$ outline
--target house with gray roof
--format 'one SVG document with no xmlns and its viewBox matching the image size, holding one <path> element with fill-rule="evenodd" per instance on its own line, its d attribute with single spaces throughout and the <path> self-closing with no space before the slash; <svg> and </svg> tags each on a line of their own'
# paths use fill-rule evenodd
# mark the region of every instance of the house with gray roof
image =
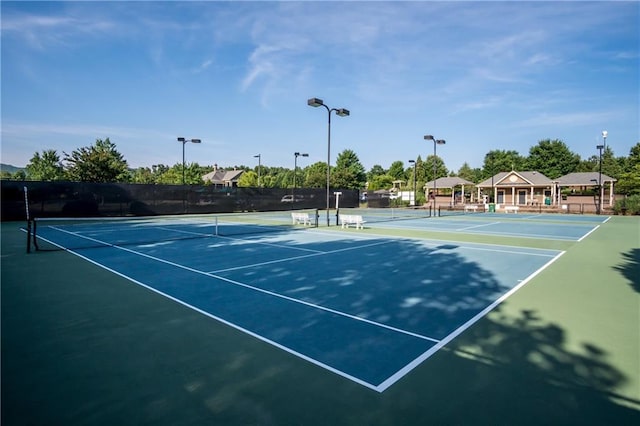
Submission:
<svg viewBox="0 0 640 426">
<path fill-rule="evenodd" d="M 215 167 L 214 171 L 213 171 L 202 176 L 202 180 L 207 184 L 212 184 L 216 186 L 229 187 L 237 187 L 238 180 L 244 171 L 242 170 L 236 170 L 236 169 L 228 171 Z"/>
<path fill-rule="evenodd" d="M 531 205 L 552 204 L 554 200 L 557 200 L 556 183 L 542 173 L 534 171 L 511 171 L 509 172 L 501 172 L 482 182 L 476 185 L 478 193 L 478 199 L 482 199 L 488 196 L 499 205 Z"/>
<path fill-rule="evenodd" d="M 570 173 L 555 180 L 558 187 L 558 193 L 562 193 L 563 189 L 569 189 L 571 193 L 583 193 L 588 189 L 594 189 L 597 193 L 597 188 L 600 187 L 599 199 L 602 200 L 604 206 L 612 206 L 615 200 L 614 183 L 618 180 L 598 172 L 583 172 L 579 173 Z"/>
<path fill-rule="evenodd" d="M 424 189 L 428 199 L 436 199 L 436 205 L 438 196 L 441 200 L 443 198 L 438 195 L 441 189 L 451 189 L 451 196 L 450 205 L 454 205 L 465 202 L 464 193 L 465 195 L 465 187 L 470 188 L 475 187 L 474 183 L 460 177 L 443 177 L 435 179 L 435 181 L 430 181 L 425 184 Z M 459 197 L 456 199 L 456 188 L 460 188 Z"/>
</svg>

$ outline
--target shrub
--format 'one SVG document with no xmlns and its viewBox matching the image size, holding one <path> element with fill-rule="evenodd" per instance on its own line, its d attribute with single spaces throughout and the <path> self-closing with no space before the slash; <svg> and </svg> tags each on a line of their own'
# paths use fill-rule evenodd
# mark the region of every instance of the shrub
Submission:
<svg viewBox="0 0 640 426">
<path fill-rule="evenodd" d="M 632 195 L 622 199 L 616 201 L 613 207 L 614 214 L 619 214 L 640 215 L 640 195 Z"/>
</svg>

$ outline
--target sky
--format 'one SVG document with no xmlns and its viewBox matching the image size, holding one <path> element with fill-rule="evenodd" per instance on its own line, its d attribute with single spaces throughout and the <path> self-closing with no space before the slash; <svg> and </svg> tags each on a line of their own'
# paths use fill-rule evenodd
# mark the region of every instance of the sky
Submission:
<svg viewBox="0 0 640 426">
<path fill-rule="evenodd" d="M 307 106 L 307 98 L 318 97 L 330 108 L 347 108 L 351 116 L 331 115 L 330 163 L 344 150 L 353 150 L 367 171 L 377 164 L 386 169 L 393 163 L 433 155 L 434 143 L 423 138 L 428 134 L 447 142 L 437 146 L 437 154 L 454 173 L 464 164 L 480 168 L 489 150 L 514 150 L 525 156 L 540 140 L 559 139 L 583 159 L 597 155 L 603 129 L 609 133 L 606 142 L 616 156 L 625 156 L 640 140 L 639 84 L 640 2 L 513 1 L 308 2 L 234 1 L 22 2 L 1 1 L 1 163 L 24 167 L 36 152 L 53 149 L 61 156 L 109 137 L 132 168 L 180 164 L 184 147 L 186 162 L 224 167 L 247 166 L 294 167 L 294 151 L 310 155 L 296 159 L 299 167 L 328 160 L 328 110 Z M 177 137 L 202 139 L 202 144 L 179 143 Z"/>
</svg>

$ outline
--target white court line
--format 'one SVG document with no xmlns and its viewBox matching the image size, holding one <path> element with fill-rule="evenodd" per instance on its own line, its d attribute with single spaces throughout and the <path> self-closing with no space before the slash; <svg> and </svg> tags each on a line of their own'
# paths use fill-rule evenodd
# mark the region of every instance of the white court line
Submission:
<svg viewBox="0 0 640 426">
<path fill-rule="evenodd" d="M 584 235 L 579 239 L 576 241 L 580 242 L 592 233 L 596 231 L 600 226 L 601 225 L 597 225 L 597 226 Z"/>
<path fill-rule="evenodd" d="M 213 274 L 150 255 L 133 250 L 128 248 L 115 245 L 92 238 L 54 227 L 51 228 L 53 229 L 108 246 L 116 249 L 121 250 L 162 263 L 202 275 L 217 279 L 232 284 L 289 301 L 324 311 L 386 329 L 421 339 L 433 342 L 437 342 L 440 340 L 412 332 L 367 319 L 329 308 L 277 293 L 237 281 L 221 276 Z M 343 251 L 346 249 L 336 250 L 336 252 Z M 73 250 L 66 250 L 75 254 Z M 384 242 L 372 245 L 378 245 Z"/>
<path fill-rule="evenodd" d="M 321 362 L 253 332 L 171 296 L 87 257 L 44 238 L 40 238 L 91 263 L 172 300 L 225 324 L 301 358 L 309 362 L 375 391 L 382 393 L 451 341 L 456 337 L 474 324 L 554 262 L 566 252 L 561 252 L 532 274 L 451 333 L 441 340 L 436 339 L 386 325 L 352 315 L 258 288 L 222 277 L 129 249 L 61 229 L 56 230 L 92 241 L 182 269 L 199 274 L 207 276 L 239 286 L 321 310 L 393 331 L 436 343 L 433 347 L 426 351 L 385 380 L 379 385 L 374 385 Z M 367 246 L 351 247 L 335 251 L 361 248 Z M 371 246 L 385 243 L 379 242 L 369 245 Z M 393 241 L 397 239 L 389 239 Z"/>
<path fill-rule="evenodd" d="M 216 270 L 208 272 L 212 274 L 255 267 L 278 263 L 287 262 L 304 258 L 333 254 L 346 251 L 357 250 L 363 248 L 372 247 L 378 245 L 388 244 L 391 241 L 381 241 L 383 242 L 378 242 L 355 247 L 347 247 L 345 248 L 327 251 L 315 251 L 315 253 L 290 257 L 286 258 L 252 264 L 239 266 L 235 267 Z M 275 247 L 282 248 L 291 248 L 283 245 L 274 245 Z"/>
<path fill-rule="evenodd" d="M 376 387 L 376 390 L 381 393 L 391 386 L 423 362 L 428 358 L 450 342 L 456 337 L 469 328 L 485 316 L 497 306 L 525 285 L 532 279 L 563 255 L 566 251 L 562 251 L 552 259 L 510 290 L 473 317 L 444 338 L 433 347 L 428 350 L 401 369 L 382 383 Z"/>
<path fill-rule="evenodd" d="M 203 315 L 218 321 L 221 323 L 233 328 L 264 342 L 272 345 L 286 352 L 298 357 L 347 379 L 373 390 L 377 390 L 376 386 L 356 377 L 346 373 L 331 366 L 292 349 L 279 343 L 222 318 L 206 311 L 200 309 L 194 306 L 124 274 L 106 266 L 83 255 L 70 249 L 68 249 L 54 242 L 42 237 L 37 237 L 53 245 L 116 275 L 128 280 L 155 293 L 165 297 L 197 312 Z M 122 248 L 117 246 L 112 246 L 115 248 Z"/>
<path fill-rule="evenodd" d="M 460 232 L 465 231 L 471 229 L 483 227 L 488 226 L 497 225 L 501 223 L 502 222 L 493 222 L 489 223 L 477 225 L 461 228 L 454 230 Z"/>
<path fill-rule="evenodd" d="M 242 241 L 246 243 L 257 244 L 273 247 L 282 248 L 287 248 L 293 250 L 306 251 L 314 253 L 324 253 L 323 251 L 317 250 L 294 246 L 295 247 L 280 244 L 272 243 L 256 240 L 252 238 L 240 238 L 236 237 L 224 236 L 217 235 L 216 238 L 220 238 L 235 241 Z"/>
</svg>

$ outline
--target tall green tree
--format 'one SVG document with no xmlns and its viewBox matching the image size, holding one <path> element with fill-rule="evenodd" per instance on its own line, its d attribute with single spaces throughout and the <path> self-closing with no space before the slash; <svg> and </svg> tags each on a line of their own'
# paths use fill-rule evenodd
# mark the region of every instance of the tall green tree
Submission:
<svg viewBox="0 0 640 426">
<path fill-rule="evenodd" d="M 59 156 L 55 150 L 45 150 L 41 153 L 36 152 L 30 160 L 26 167 L 26 171 L 27 175 L 30 180 L 53 181 L 64 179 L 64 169 Z"/>
<path fill-rule="evenodd" d="M 526 159 L 516 151 L 512 150 L 492 150 L 485 155 L 483 167 L 482 180 L 487 179 L 496 174 L 502 172 L 508 172 L 513 170 L 518 171 L 523 171 L 526 166 Z"/>
<path fill-rule="evenodd" d="M 367 174 L 367 179 L 371 181 L 374 177 L 379 176 L 386 174 L 385 170 L 381 165 L 375 164 L 370 170 Z"/>
<path fill-rule="evenodd" d="M 580 162 L 580 156 L 570 151 L 566 144 L 560 140 L 554 140 L 546 139 L 538 142 L 538 144 L 530 148 L 528 157 L 525 163 L 525 167 L 529 170 L 534 170 L 540 172 L 552 180 L 569 173 L 575 172 Z"/>
<path fill-rule="evenodd" d="M 238 180 L 238 187 L 258 187 L 258 176 L 256 172 L 252 170 L 248 170 L 243 173 Z"/>
<path fill-rule="evenodd" d="M 394 180 L 392 176 L 388 174 L 381 175 L 377 175 L 372 178 L 369 182 L 367 190 L 374 191 L 382 189 L 388 189 L 392 188 L 393 184 L 393 180 Z"/>
<path fill-rule="evenodd" d="M 635 166 L 640 164 L 640 142 L 639 142 L 630 149 L 630 152 L 628 157 L 627 158 L 627 164 L 626 162 L 627 169 L 624 171 L 630 171 L 635 168 Z"/>
<path fill-rule="evenodd" d="M 317 162 L 312 164 L 305 169 L 305 185 L 310 188 L 326 188 L 326 184 L 327 166 L 326 162 Z"/>
<path fill-rule="evenodd" d="M 448 176 L 448 170 L 443 160 L 438 156 L 429 155 L 423 163 L 421 168 L 425 178 L 425 181 L 432 181 L 438 178 Z M 434 161 L 435 163 L 435 178 L 434 175 Z"/>
<path fill-rule="evenodd" d="M 603 150 L 602 157 L 602 173 L 609 176 L 614 178 L 618 178 L 622 174 L 624 166 L 626 159 L 621 160 L 616 158 L 613 151 L 609 145 Z"/>
<path fill-rule="evenodd" d="M 625 168 L 618 178 L 618 181 L 616 185 L 616 192 L 627 195 L 640 195 L 640 143 L 638 143 L 631 148 L 625 163 Z"/>
<path fill-rule="evenodd" d="M 583 160 L 582 159 L 576 168 L 575 172 L 591 172 L 598 169 L 599 160 L 597 156 L 593 155 L 587 159 Z"/>
<path fill-rule="evenodd" d="M 131 179 L 131 183 L 144 184 L 153 184 L 157 182 L 154 176 L 151 168 L 147 167 L 139 167 L 132 172 Z"/>
<path fill-rule="evenodd" d="M 471 168 L 466 161 L 459 169 L 457 174 L 459 177 L 475 183 L 478 183 L 483 180 L 483 174 L 481 168 Z"/>
<path fill-rule="evenodd" d="M 405 178 L 405 173 L 404 164 L 403 162 L 398 160 L 399 161 L 394 161 L 391 165 L 387 173 L 388 174 L 395 180 L 404 180 Z"/>
<path fill-rule="evenodd" d="M 360 189 L 364 187 L 366 182 L 366 175 L 364 167 L 357 156 L 354 151 L 347 149 L 340 153 L 337 158 L 335 167 L 333 168 L 332 173 L 331 186 L 335 188 L 348 189 Z"/>
<path fill-rule="evenodd" d="M 174 185 L 181 185 L 183 182 L 183 168 L 182 163 L 177 163 L 170 168 L 163 171 L 156 179 L 156 183 Z M 202 176 L 206 173 L 198 163 L 191 163 L 184 166 L 184 185 L 199 185 L 203 184 Z"/>
<path fill-rule="evenodd" d="M 103 140 L 98 138 L 93 146 L 80 148 L 73 151 L 70 155 L 65 153 L 65 157 L 64 161 L 67 167 L 67 175 L 71 180 L 87 182 L 123 182 L 127 181 L 129 177 L 127 163 L 121 154 L 116 150 L 116 145 L 108 139 Z"/>
</svg>

